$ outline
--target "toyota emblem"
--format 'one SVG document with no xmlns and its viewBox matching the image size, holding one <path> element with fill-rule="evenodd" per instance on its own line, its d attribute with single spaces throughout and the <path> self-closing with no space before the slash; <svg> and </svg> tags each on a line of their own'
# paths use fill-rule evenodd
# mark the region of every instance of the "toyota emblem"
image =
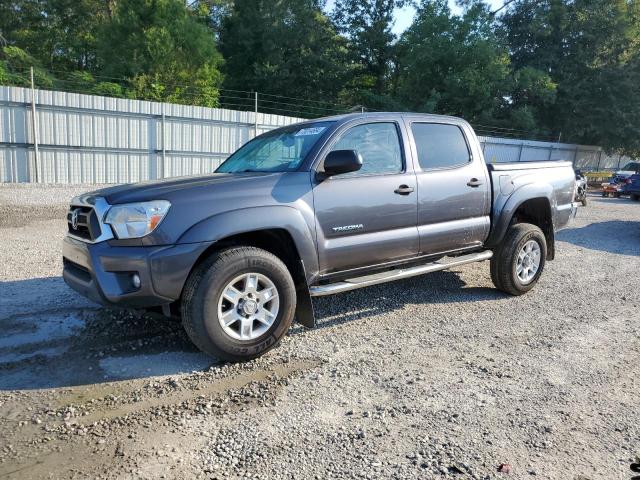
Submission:
<svg viewBox="0 0 640 480">
<path fill-rule="evenodd" d="M 76 209 L 72 211 L 71 220 L 71 225 L 74 230 L 77 230 L 78 224 L 78 217 L 80 209 Z"/>
</svg>

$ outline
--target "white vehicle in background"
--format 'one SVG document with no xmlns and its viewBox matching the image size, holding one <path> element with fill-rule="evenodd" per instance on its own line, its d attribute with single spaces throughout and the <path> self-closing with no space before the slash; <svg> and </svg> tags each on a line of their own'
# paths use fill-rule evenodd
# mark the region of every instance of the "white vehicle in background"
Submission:
<svg viewBox="0 0 640 480">
<path fill-rule="evenodd" d="M 586 176 L 579 170 L 575 170 L 576 184 L 575 202 L 580 202 L 583 206 L 587 206 L 587 196 L 588 184 Z"/>
<path fill-rule="evenodd" d="M 622 167 L 622 169 L 615 172 L 614 177 L 625 179 L 635 174 L 640 174 L 640 162 L 630 162 Z"/>
</svg>

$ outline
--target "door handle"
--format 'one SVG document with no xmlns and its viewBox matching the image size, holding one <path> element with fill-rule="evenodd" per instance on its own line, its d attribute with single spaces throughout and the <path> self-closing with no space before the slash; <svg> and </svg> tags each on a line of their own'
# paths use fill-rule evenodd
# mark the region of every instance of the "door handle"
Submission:
<svg viewBox="0 0 640 480">
<path fill-rule="evenodd" d="M 394 190 L 395 193 L 401 195 L 408 195 L 414 191 L 414 188 L 403 184 L 398 187 L 398 188 Z"/>
<path fill-rule="evenodd" d="M 476 178 L 472 178 L 468 183 L 467 181 L 467 185 L 474 188 L 479 186 L 482 185 L 483 182 L 480 181 Z"/>
</svg>

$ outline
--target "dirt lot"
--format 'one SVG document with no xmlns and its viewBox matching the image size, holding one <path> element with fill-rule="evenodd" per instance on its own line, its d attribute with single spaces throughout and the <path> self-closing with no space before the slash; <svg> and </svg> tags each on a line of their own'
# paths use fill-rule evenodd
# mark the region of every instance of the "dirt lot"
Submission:
<svg viewBox="0 0 640 480">
<path fill-rule="evenodd" d="M 295 325 L 280 347 L 258 361 L 227 366 L 196 352 L 177 323 L 140 314 L 106 310 L 90 303 L 69 290 L 61 279 L 60 241 L 65 230 L 64 213 L 70 196 L 88 188 L 4 186 L 0 191 L 0 478 L 484 478 L 632 479 L 630 465 L 640 452 L 640 204 L 624 199 L 590 198 L 589 207 L 581 208 L 573 228 L 559 233 L 557 261 L 549 263 L 540 283 L 530 294 L 514 299 L 493 289 L 486 263 L 317 300 L 320 327 L 311 332 Z M 501 464 L 509 464 L 510 473 L 496 471 Z"/>
</svg>

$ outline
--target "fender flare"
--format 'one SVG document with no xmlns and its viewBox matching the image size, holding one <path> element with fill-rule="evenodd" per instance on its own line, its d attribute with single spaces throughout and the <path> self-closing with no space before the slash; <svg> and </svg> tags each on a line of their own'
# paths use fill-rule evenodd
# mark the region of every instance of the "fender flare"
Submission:
<svg viewBox="0 0 640 480">
<path fill-rule="evenodd" d="M 271 229 L 284 229 L 290 234 L 305 266 L 307 281 L 318 271 L 318 261 L 315 243 L 315 238 L 301 212 L 290 206 L 265 206 L 263 207 L 253 207 L 227 211 L 207 218 L 192 226 L 178 239 L 177 243 L 187 243 L 216 242 L 230 236 L 257 231 Z"/>
<path fill-rule="evenodd" d="M 297 321 L 307 327 L 311 328 L 315 326 L 315 317 L 308 286 L 314 279 L 319 269 L 315 237 L 300 211 L 292 207 L 286 206 L 265 206 L 239 209 L 225 212 L 206 218 L 189 229 L 179 238 L 178 243 L 216 242 L 228 237 L 235 235 L 270 229 L 284 229 L 290 234 L 297 249 L 305 279 L 304 286 L 298 281 L 296 287 L 297 298 L 296 317 Z"/>
<path fill-rule="evenodd" d="M 553 188 L 549 183 L 537 182 L 535 183 L 527 184 L 516 190 L 511 194 L 500 210 L 497 220 L 495 221 L 490 234 L 485 244 L 489 247 L 496 247 L 503 241 L 512 219 L 515 213 L 521 205 L 530 200 L 540 199 L 544 199 L 548 201 L 550 208 L 551 221 L 553 225 L 553 210 L 554 206 L 553 199 Z"/>
</svg>

